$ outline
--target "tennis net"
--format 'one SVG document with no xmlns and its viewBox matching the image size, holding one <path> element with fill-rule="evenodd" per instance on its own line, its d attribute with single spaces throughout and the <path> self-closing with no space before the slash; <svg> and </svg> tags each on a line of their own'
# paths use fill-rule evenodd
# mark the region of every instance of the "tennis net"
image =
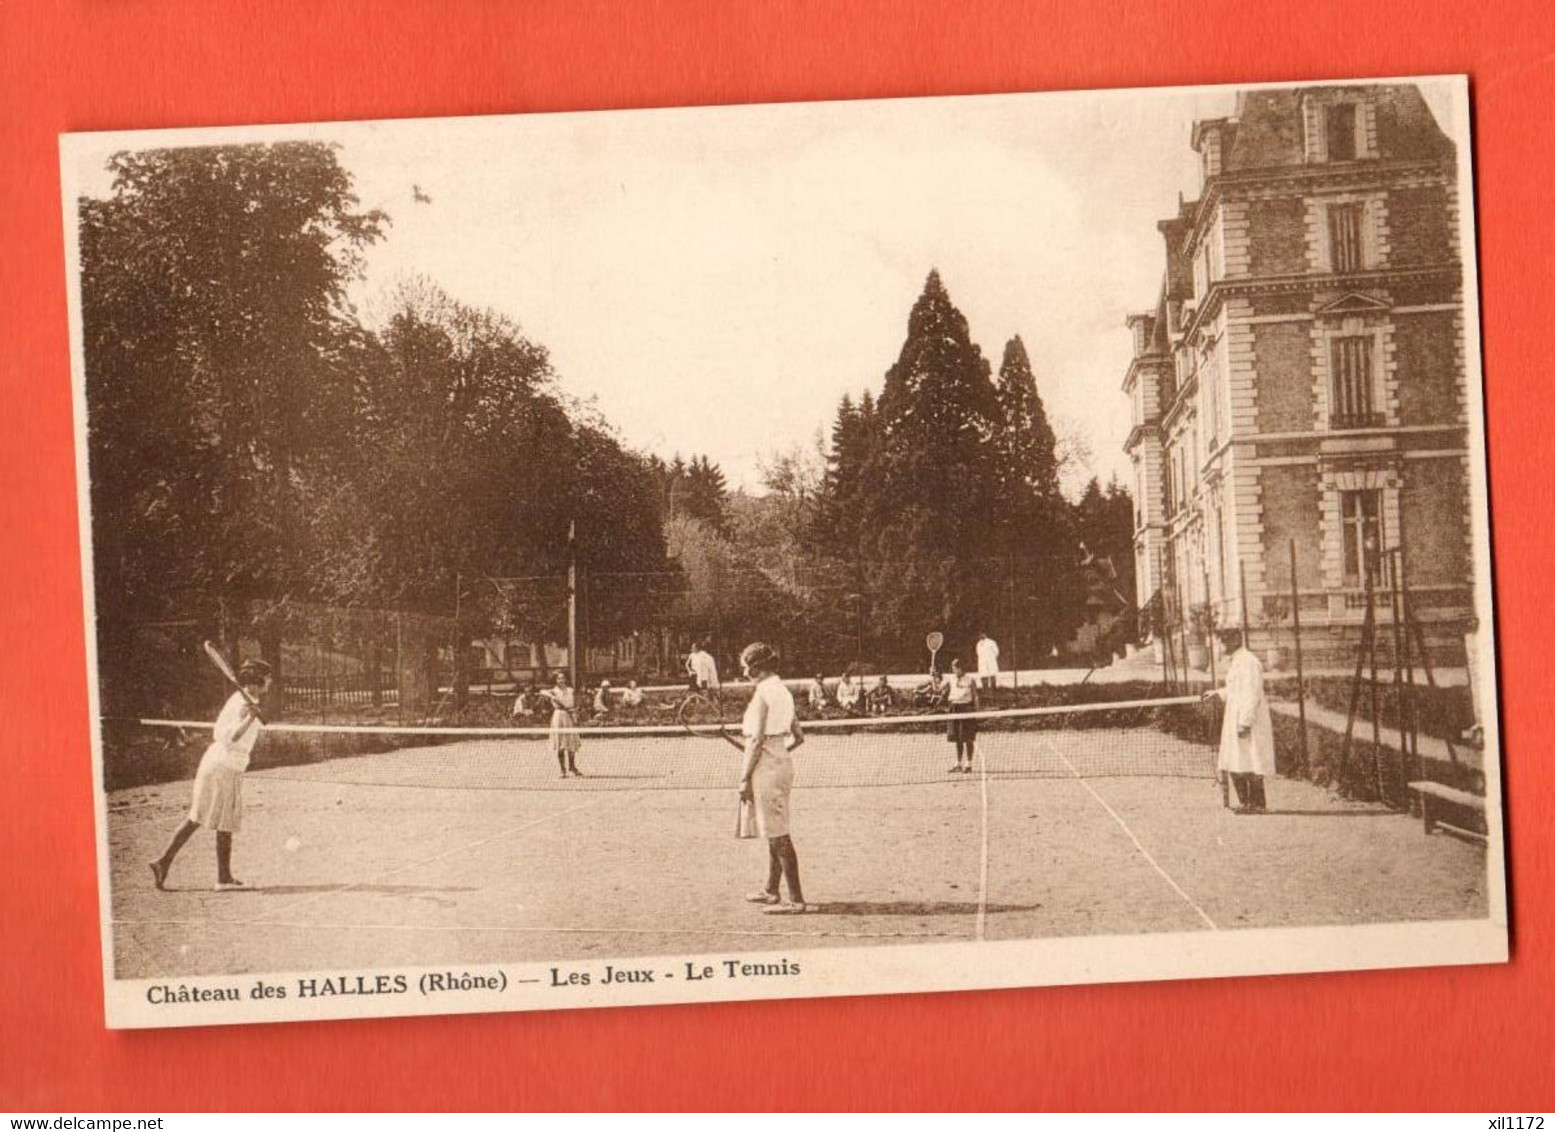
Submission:
<svg viewBox="0 0 1555 1132">
<path fill-rule="evenodd" d="M 806 743 L 793 754 L 797 788 L 875 787 L 954 781 L 955 747 L 946 737 L 951 720 L 968 720 L 976 724 L 975 773 L 993 778 L 1214 777 L 1218 707 L 1192 696 L 1138 701 L 961 713 L 804 721 Z M 581 777 L 563 777 L 550 728 L 335 726 L 284 723 L 267 726 L 255 751 L 249 773 L 275 778 L 369 787 L 468 790 L 709 789 L 734 786 L 740 770 L 741 753 L 714 733 L 693 735 L 681 726 L 585 726 L 574 729 L 579 748 L 574 758 Z M 191 777 L 210 736 L 209 724 L 174 720 L 104 722 L 105 776 L 109 787 Z M 738 720 L 727 725 L 737 740 Z"/>
</svg>

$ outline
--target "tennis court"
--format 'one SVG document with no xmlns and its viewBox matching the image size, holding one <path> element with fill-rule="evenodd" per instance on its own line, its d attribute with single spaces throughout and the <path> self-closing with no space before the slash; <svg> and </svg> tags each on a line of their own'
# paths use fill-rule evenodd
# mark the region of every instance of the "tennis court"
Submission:
<svg viewBox="0 0 1555 1132">
<path fill-rule="evenodd" d="M 215 893 L 211 835 L 197 834 L 159 893 L 146 867 L 188 807 L 187 780 L 114 791 L 107 801 L 116 973 L 119 978 L 618 957 L 1484 917 L 1484 848 L 1445 836 L 1425 837 L 1410 816 L 1340 800 L 1303 780 L 1269 783 L 1271 814 L 1245 817 L 1223 807 L 1204 728 L 1189 705 L 986 714 L 975 774 L 947 774 L 954 755 L 936 718 L 814 726 L 795 759 L 794 836 L 812 914 L 766 917 L 741 898 L 766 878 L 766 844 L 733 838 L 737 753 L 723 744 L 656 727 L 586 735 L 578 763 L 587 777 L 563 779 L 540 732 L 276 728 L 262 740 L 295 759 L 275 767 L 262 755 L 246 777 L 244 830 L 236 837 L 235 870 L 250 889 Z M 204 735 L 187 734 L 196 759 Z"/>
</svg>

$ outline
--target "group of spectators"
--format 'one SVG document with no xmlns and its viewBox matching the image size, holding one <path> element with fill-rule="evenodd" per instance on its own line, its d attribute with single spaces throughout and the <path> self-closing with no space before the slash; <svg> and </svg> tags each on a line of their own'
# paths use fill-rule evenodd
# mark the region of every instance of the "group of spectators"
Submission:
<svg viewBox="0 0 1555 1132">
<path fill-rule="evenodd" d="M 846 671 L 830 688 L 823 674 L 818 673 L 807 683 L 806 696 L 809 710 L 817 715 L 833 707 L 850 716 L 886 716 L 899 709 L 918 710 L 944 708 L 951 695 L 951 675 L 942 671 L 934 664 L 926 681 L 909 689 L 894 689 L 885 675 L 869 679 Z M 594 720 L 636 716 L 644 706 L 644 692 L 636 679 L 629 679 L 624 687 L 617 688 L 606 678 L 593 688 L 584 687 L 575 697 L 582 714 Z M 717 694 L 721 686 L 717 663 L 706 642 L 696 641 L 685 660 L 684 668 L 690 690 Z M 548 688 L 538 681 L 520 687 L 512 709 L 514 719 L 549 718 L 553 707 Z M 993 686 L 998 672 L 998 645 L 983 633 L 976 642 L 977 683 L 984 688 Z"/>
<path fill-rule="evenodd" d="M 922 710 L 943 707 L 948 697 L 947 677 L 934 670 L 927 680 L 909 689 L 892 687 L 887 676 L 881 674 L 872 681 L 849 672 L 843 675 L 829 688 L 823 674 L 813 675 L 806 687 L 807 705 L 812 712 L 818 714 L 834 707 L 851 716 L 886 716 L 899 709 Z"/>
<path fill-rule="evenodd" d="M 642 709 L 645 694 L 636 679 L 629 679 L 624 687 L 617 688 L 606 678 L 593 688 L 584 687 L 576 701 L 581 705 L 589 705 L 588 717 L 597 720 Z M 538 681 L 532 681 L 526 686 L 520 686 L 514 701 L 512 714 L 515 719 L 549 719 L 554 706 L 549 690 Z"/>
</svg>

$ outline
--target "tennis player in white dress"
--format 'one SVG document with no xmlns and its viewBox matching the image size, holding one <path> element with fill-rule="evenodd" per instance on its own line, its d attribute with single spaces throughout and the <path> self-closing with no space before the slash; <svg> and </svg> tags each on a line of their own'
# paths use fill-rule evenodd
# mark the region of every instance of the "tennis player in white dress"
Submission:
<svg viewBox="0 0 1555 1132">
<path fill-rule="evenodd" d="M 576 755 L 581 747 L 581 738 L 577 730 L 576 711 L 576 696 L 564 672 L 557 671 L 553 688 L 543 690 L 540 694 L 550 701 L 553 709 L 550 724 L 550 744 L 560 766 L 561 777 L 566 778 L 570 772 L 574 776 L 583 777 L 576 764 Z"/>
<path fill-rule="evenodd" d="M 232 836 L 241 828 L 243 776 L 263 726 L 252 706 L 269 687 L 271 669 L 264 661 L 252 660 L 241 665 L 237 678 L 243 689 L 229 696 L 213 727 L 213 740 L 203 755 L 194 780 L 191 807 L 185 821 L 174 834 L 161 856 L 149 863 L 157 890 L 163 889 L 172 864 L 182 847 L 199 827 L 208 826 L 216 832 L 217 890 L 230 890 L 245 887 L 231 872 Z"/>
<path fill-rule="evenodd" d="M 742 800 L 753 800 L 758 833 L 767 839 L 769 848 L 769 876 L 765 889 L 747 895 L 746 900 L 762 905 L 764 912 L 775 914 L 798 914 L 807 911 L 801 887 L 797 854 L 790 835 L 790 795 L 795 776 L 791 752 L 805 741 L 798 723 L 793 696 L 776 673 L 777 652 L 765 643 L 755 642 L 743 649 L 740 658 L 744 675 L 756 685 L 742 725 L 745 752 L 739 788 Z M 780 883 L 786 877 L 790 902 L 780 903 Z"/>
</svg>

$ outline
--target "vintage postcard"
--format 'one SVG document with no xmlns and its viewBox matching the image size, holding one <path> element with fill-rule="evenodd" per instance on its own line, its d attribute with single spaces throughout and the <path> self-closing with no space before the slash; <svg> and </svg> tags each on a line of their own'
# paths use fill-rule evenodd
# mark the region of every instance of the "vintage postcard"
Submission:
<svg viewBox="0 0 1555 1132">
<path fill-rule="evenodd" d="M 62 139 L 108 1023 L 130 1027 L 927 991 L 1505 961 L 1507 920 L 1467 83 L 1435 78 L 71 135 Z"/>
</svg>

